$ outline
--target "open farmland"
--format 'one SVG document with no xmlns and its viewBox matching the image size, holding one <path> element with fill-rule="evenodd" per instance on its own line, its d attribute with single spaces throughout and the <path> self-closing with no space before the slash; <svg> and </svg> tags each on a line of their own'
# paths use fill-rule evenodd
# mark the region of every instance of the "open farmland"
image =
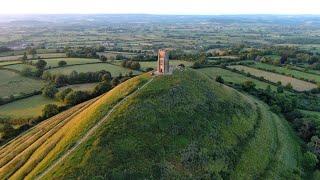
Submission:
<svg viewBox="0 0 320 180">
<path fill-rule="evenodd" d="M 48 71 L 53 74 L 64 74 L 68 75 L 69 74 L 73 71 L 82 72 L 94 72 L 98 71 L 103 70 L 109 71 L 112 75 L 113 76 L 118 76 L 121 72 L 123 76 L 124 75 L 130 72 L 131 70 L 115 65 L 114 65 L 107 63 L 100 63 L 96 64 L 88 64 L 82 65 L 70 66 L 59 68 L 58 68 L 47 70 Z M 134 74 L 138 74 L 141 72 L 135 71 L 133 71 Z"/>
<path fill-rule="evenodd" d="M 28 64 L 12 64 L 14 65 L 9 65 L 5 66 L 5 68 L 21 72 L 23 69 L 28 68 L 29 68 L 33 71 L 37 70 L 36 69 L 36 67 Z"/>
<path fill-rule="evenodd" d="M 101 62 L 101 61 L 97 59 L 81 58 L 55 58 L 53 59 L 45 59 L 45 60 L 47 63 L 46 67 L 48 68 L 49 67 L 58 67 L 59 60 L 60 61 L 66 61 L 67 65 L 83 64 L 90 63 L 96 63 Z M 38 61 L 36 60 L 32 60 L 32 62 L 36 63 Z"/>
<path fill-rule="evenodd" d="M 214 80 L 217 76 L 221 76 L 226 82 L 231 82 L 237 84 L 241 84 L 247 81 L 251 81 L 255 83 L 256 84 L 256 88 L 265 89 L 269 86 L 270 86 L 272 90 L 276 90 L 277 88 L 276 86 L 260 81 L 243 75 L 238 73 L 233 72 L 225 69 L 214 67 L 212 67 L 208 68 L 204 68 L 196 70 L 205 74 L 209 77 Z"/>
<path fill-rule="evenodd" d="M 19 61 L 3 61 L 5 62 L 0 62 L 0 67 L 3 66 L 11 65 L 16 64 L 22 63 Z"/>
<path fill-rule="evenodd" d="M 249 73 L 257 77 L 263 77 L 267 80 L 276 83 L 280 81 L 283 84 L 281 85 L 286 85 L 290 82 L 293 88 L 294 89 L 298 91 L 305 91 L 313 89 L 317 87 L 315 84 L 304 81 L 290 77 L 269 72 L 253 68 L 245 66 L 239 65 L 235 65 L 233 66 L 229 66 L 230 68 L 234 68 L 240 71 L 245 71 L 243 72 Z"/>
<path fill-rule="evenodd" d="M 39 57 L 43 59 L 54 58 L 62 58 L 66 57 L 66 54 L 64 53 L 49 53 L 47 54 L 36 54 L 35 57 L 37 58 Z M 8 56 L 0 57 L 0 61 L 12 61 L 21 60 L 23 55 L 17 55 L 15 56 Z M 33 57 L 30 55 L 28 55 L 28 59 L 32 59 Z"/>
<path fill-rule="evenodd" d="M 256 68 L 258 68 L 264 70 L 273 71 L 279 73 L 283 73 L 289 76 L 293 76 L 300 79 L 303 78 L 311 81 L 320 82 L 320 75 L 311 74 L 309 73 L 296 70 L 288 68 L 289 67 L 284 67 L 276 66 L 268 64 L 262 63 L 256 63 L 252 65 L 249 66 Z"/>
<path fill-rule="evenodd" d="M 39 90 L 43 87 L 45 83 L 42 81 L 29 78 L 21 76 L 20 74 L 6 70 L 0 70 L 0 97 L 7 97 L 11 95 L 18 95 L 21 93 L 31 93 Z"/>
<path fill-rule="evenodd" d="M 90 91 L 94 89 L 94 87 L 99 83 L 85 83 L 83 84 L 78 84 L 70 85 L 63 87 L 59 88 L 59 90 L 64 90 L 62 89 L 70 88 L 74 90 L 83 91 Z"/>
<path fill-rule="evenodd" d="M 42 115 L 42 111 L 43 107 L 47 104 L 60 104 L 59 102 L 54 100 L 54 99 L 47 98 L 41 95 L 38 95 L 34 96 L 19 100 L 0 106 L 0 116 L 3 117 L 8 117 L 12 119 L 16 119 L 21 118 L 25 119 L 28 118 L 34 118 L 39 116 Z"/>
</svg>

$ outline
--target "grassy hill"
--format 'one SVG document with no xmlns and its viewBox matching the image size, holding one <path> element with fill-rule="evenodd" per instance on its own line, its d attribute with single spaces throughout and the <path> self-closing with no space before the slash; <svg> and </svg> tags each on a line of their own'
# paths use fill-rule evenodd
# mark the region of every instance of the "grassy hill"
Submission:
<svg viewBox="0 0 320 180">
<path fill-rule="evenodd" d="M 171 76 L 165 76 L 151 77 L 146 74 L 134 78 L 122 84 L 103 96 L 77 106 L 42 123 L 0 149 L 0 178 L 25 179 L 41 178 L 72 179 L 79 177 L 86 179 L 99 178 L 109 178 L 118 179 L 129 178 L 133 179 L 186 178 L 202 178 L 206 179 L 219 178 L 244 179 L 272 179 L 293 176 L 296 169 L 300 167 L 300 149 L 296 139 L 286 121 L 270 112 L 266 105 L 252 98 L 211 80 L 204 75 L 192 70 L 188 70 L 184 72 L 177 72 Z"/>
</svg>

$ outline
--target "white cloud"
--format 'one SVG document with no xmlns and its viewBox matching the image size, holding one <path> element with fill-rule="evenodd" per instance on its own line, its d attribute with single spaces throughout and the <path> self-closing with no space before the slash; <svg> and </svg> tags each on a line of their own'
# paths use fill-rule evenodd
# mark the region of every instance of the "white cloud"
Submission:
<svg viewBox="0 0 320 180">
<path fill-rule="evenodd" d="M 65 13 L 81 13 L 85 14 L 90 13 L 137 13 L 160 14 L 320 14 L 320 0 L 156 0 L 79 0 L 1 0 L 0 14 L 42 14 Z"/>
</svg>

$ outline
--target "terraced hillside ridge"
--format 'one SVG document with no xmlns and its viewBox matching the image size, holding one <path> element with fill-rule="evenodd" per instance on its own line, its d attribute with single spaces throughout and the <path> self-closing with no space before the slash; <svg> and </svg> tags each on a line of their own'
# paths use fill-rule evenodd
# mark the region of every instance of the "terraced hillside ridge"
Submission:
<svg viewBox="0 0 320 180">
<path fill-rule="evenodd" d="M 170 76 L 163 76 L 151 77 L 147 74 L 136 77 L 120 85 L 105 95 L 90 101 L 85 105 L 68 111 L 74 111 L 74 116 L 69 118 L 63 118 L 61 114 L 41 124 L 0 149 L 0 178 L 19 179 L 76 179 L 80 177 L 86 179 L 98 178 L 111 179 L 147 179 L 171 178 L 175 179 L 186 178 L 200 178 L 209 179 L 213 178 L 236 179 L 269 179 L 290 178 L 294 171 L 300 167 L 301 150 L 295 136 L 286 121 L 271 112 L 266 105 L 257 100 L 211 80 L 207 76 L 192 70 L 187 70 L 183 72 L 176 72 Z M 38 133 L 45 133 L 37 139 Z"/>
<path fill-rule="evenodd" d="M 53 163 L 69 150 L 95 125 L 108 114 L 109 110 L 123 99 L 135 91 L 150 79 L 150 75 L 146 74 L 133 78 L 118 86 L 106 94 L 70 109 L 47 120 L 33 128 L 23 135 L 18 137 L 4 146 L 0 150 L 0 179 L 10 178 L 13 179 L 22 179 L 35 170 L 43 170 Z"/>
</svg>

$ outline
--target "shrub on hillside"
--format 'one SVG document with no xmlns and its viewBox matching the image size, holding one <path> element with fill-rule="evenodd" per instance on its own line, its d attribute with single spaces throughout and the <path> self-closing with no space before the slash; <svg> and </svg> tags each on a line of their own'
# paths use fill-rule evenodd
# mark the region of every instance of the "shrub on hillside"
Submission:
<svg viewBox="0 0 320 180">
<path fill-rule="evenodd" d="M 316 155 L 311 152 L 307 151 L 309 152 L 304 153 L 304 166 L 308 169 L 314 169 L 317 163 L 319 162 Z"/>
<path fill-rule="evenodd" d="M 59 113 L 59 107 L 57 105 L 53 104 L 49 104 L 45 105 L 45 106 L 42 111 L 42 116 L 45 118 L 49 118 Z"/>
</svg>

